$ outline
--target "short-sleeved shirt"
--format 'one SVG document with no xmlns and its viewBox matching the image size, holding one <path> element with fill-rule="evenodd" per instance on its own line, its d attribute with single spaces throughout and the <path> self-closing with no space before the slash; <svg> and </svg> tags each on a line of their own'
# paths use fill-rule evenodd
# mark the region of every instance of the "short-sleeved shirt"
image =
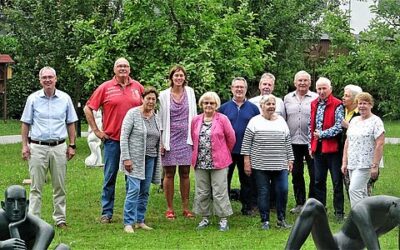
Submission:
<svg viewBox="0 0 400 250">
<path fill-rule="evenodd" d="M 309 124 L 311 112 L 311 102 L 319 96 L 314 92 L 308 91 L 304 96 L 302 100 L 296 93 L 296 91 L 287 94 L 284 98 L 284 103 L 286 111 L 286 118 L 287 124 L 289 128 L 291 136 L 292 144 L 307 145 L 308 143 L 308 134 Z"/>
<path fill-rule="evenodd" d="M 35 92 L 30 95 L 27 100 L 25 106 L 22 116 L 20 121 L 30 125 L 29 137 L 34 140 L 43 141 L 49 141 L 47 142 L 62 140 L 67 138 L 68 134 L 66 125 L 77 121 L 78 118 L 71 99 L 69 95 L 62 91 L 56 89 L 54 95 L 50 97 L 46 96 L 43 89 Z"/>
<path fill-rule="evenodd" d="M 377 115 L 373 115 L 367 119 L 363 120 L 362 121 L 361 116 L 354 117 L 350 123 L 347 131 L 348 149 L 347 153 L 348 157 L 348 169 L 368 168 L 372 165 L 373 161 L 375 146 L 375 141 L 381 134 L 385 132 L 383 122 Z"/>
<path fill-rule="evenodd" d="M 118 141 L 120 140 L 120 135 L 122 122 L 128 110 L 134 107 L 139 106 L 142 104 L 141 96 L 144 91 L 144 87 L 138 82 L 130 78 L 129 79 L 129 84 L 123 88 L 117 81 L 115 77 L 114 78 L 100 85 L 94 92 L 86 104 L 89 107 L 94 110 L 98 110 L 102 106 L 103 118 L 103 131 L 112 139 Z"/>
</svg>

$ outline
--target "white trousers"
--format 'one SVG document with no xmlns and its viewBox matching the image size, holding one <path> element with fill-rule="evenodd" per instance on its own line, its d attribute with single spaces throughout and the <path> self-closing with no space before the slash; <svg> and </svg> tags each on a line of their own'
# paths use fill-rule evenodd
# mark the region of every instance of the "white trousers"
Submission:
<svg viewBox="0 0 400 250">
<path fill-rule="evenodd" d="M 359 169 L 349 170 L 350 182 L 349 191 L 350 201 L 351 207 L 352 207 L 358 202 L 362 199 L 368 197 L 368 194 L 367 185 L 370 178 L 370 169 L 368 168 L 361 168 Z"/>
<path fill-rule="evenodd" d="M 30 143 L 30 148 L 31 156 L 29 162 L 29 169 L 31 181 L 30 195 L 29 212 L 36 216 L 41 217 L 42 196 L 42 192 L 46 179 L 47 172 L 50 171 L 51 179 L 53 190 L 53 205 L 54 209 L 52 217 L 56 224 L 65 223 L 66 221 L 66 194 L 65 183 L 67 159 L 66 155 L 67 147 L 66 143 L 55 146 L 49 146 Z"/>
</svg>

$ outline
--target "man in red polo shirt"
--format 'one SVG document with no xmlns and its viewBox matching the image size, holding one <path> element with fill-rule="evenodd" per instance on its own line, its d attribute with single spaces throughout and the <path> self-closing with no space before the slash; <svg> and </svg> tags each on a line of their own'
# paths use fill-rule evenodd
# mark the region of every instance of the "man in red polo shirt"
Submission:
<svg viewBox="0 0 400 250">
<path fill-rule="evenodd" d="M 104 180 L 101 200 L 102 204 L 102 213 L 100 223 L 110 223 L 113 215 L 115 191 L 115 186 L 117 174 L 119 168 L 120 154 L 120 133 L 123 120 L 128 110 L 142 104 L 141 96 L 144 90 L 143 86 L 139 82 L 134 80 L 129 76 L 130 72 L 130 66 L 128 61 L 124 58 L 118 58 L 114 65 L 114 70 L 115 76 L 110 80 L 105 82 L 98 87 L 87 102 L 84 111 L 88 122 L 95 134 L 99 138 L 104 142 L 104 157 L 105 161 L 104 172 Z M 97 110 L 101 107 L 103 114 L 103 131 L 97 127 L 93 113 L 93 110 Z"/>
</svg>

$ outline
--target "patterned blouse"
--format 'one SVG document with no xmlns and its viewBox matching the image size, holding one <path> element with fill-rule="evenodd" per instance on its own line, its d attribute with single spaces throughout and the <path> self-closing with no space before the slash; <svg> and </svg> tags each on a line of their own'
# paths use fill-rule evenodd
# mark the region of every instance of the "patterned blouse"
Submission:
<svg viewBox="0 0 400 250">
<path fill-rule="evenodd" d="M 373 115 L 367 119 L 362 120 L 360 116 L 353 118 L 350 123 L 349 127 L 347 131 L 348 149 L 348 169 L 352 170 L 362 168 L 370 168 L 373 162 L 375 147 L 375 141 L 381 134 L 385 132 L 383 122 L 377 115 Z"/>
<path fill-rule="evenodd" d="M 203 169 L 208 169 L 206 170 L 214 169 L 213 161 L 212 160 L 211 139 L 211 130 L 212 122 L 203 122 L 200 133 L 199 138 L 199 149 L 198 156 L 196 164 L 196 168 Z"/>
</svg>

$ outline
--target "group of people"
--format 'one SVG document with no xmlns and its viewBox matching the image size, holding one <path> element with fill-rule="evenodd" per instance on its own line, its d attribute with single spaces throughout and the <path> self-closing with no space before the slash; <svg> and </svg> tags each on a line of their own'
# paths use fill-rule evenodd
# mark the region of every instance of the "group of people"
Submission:
<svg viewBox="0 0 400 250">
<path fill-rule="evenodd" d="M 162 185 L 166 200 L 165 218 L 173 221 L 177 216 L 173 204 L 175 172 L 178 167 L 182 205 L 182 216 L 186 218 L 195 217 L 189 206 L 190 186 L 190 167 L 195 167 L 195 196 L 193 208 L 194 213 L 202 217 L 196 229 L 202 229 L 210 226 L 210 217 L 214 214 L 219 217 L 219 231 L 229 231 L 228 217 L 233 213 L 229 197 L 232 177 L 236 166 L 239 171 L 241 211 L 243 215 L 250 215 L 258 207 L 261 219 L 261 229 L 270 229 L 270 207 L 276 206 L 278 228 L 291 228 L 285 219 L 288 196 L 288 176 L 291 172 L 296 206 L 290 212 L 299 213 L 307 198 L 304 175 L 304 161 L 306 161 L 310 180 L 308 197 L 313 197 L 326 206 L 326 182 L 328 169 L 330 171 L 334 190 L 334 212 L 339 221 L 344 215 L 343 174 L 349 176 L 348 192 L 352 206 L 368 195 L 368 183 L 377 179 L 383 151 L 384 130 L 382 121 L 371 112 L 374 102 L 372 96 L 353 85 L 346 87 L 343 102 L 332 95 L 332 87 L 329 79 L 321 77 L 316 82 L 316 93 L 310 91 L 311 77 L 306 71 L 299 71 L 294 78 L 295 91 L 286 95 L 283 100 L 273 95 L 275 77 L 270 73 L 263 74 L 259 83 L 260 95 L 248 100 L 246 96 L 248 87 L 245 79 L 241 77 L 234 78 L 231 85 L 232 99 L 222 104 L 218 95 L 212 91 L 204 93 L 196 104 L 195 92 L 188 84 L 187 74 L 183 66 L 176 65 L 170 71 L 168 79 L 171 86 L 159 93 L 154 87 L 144 87 L 130 77 L 130 63 L 124 58 L 118 58 L 114 65 L 115 76 L 98 87 L 86 103 L 83 111 L 94 134 L 104 142 L 104 178 L 101 199 L 101 223 L 111 223 L 114 212 L 115 188 L 118 171 L 125 173 L 126 191 L 123 215 L 124 231 L 133 234 L 136 229 L 153 230 L 144 223 L 151 183 Z M 78 119 L 70 97 L 55 87 L 57 79 L 55 69 L 46 66 L 38 73 L 42 88 L 28 97 L 22 117 L 22 158 L 29 161 L 29 170 L 32 181 L 30 195 L 29 211 L 40 218 L 41 195 L 47 171 L 50 171 L 53 188 L 54 206 L 53 218 L 57 227 L 66 228 L 66 210 L 65 187 L 66 164 L 75 154 L 75 123 Z M 103 115 L 103 129 L 97 127 L 93 112 L 100 110 Z M 197 115 L 197 105 L 203 111 Z M 156 110 L 158 100 L 160 109 Z"/>
</svg>

